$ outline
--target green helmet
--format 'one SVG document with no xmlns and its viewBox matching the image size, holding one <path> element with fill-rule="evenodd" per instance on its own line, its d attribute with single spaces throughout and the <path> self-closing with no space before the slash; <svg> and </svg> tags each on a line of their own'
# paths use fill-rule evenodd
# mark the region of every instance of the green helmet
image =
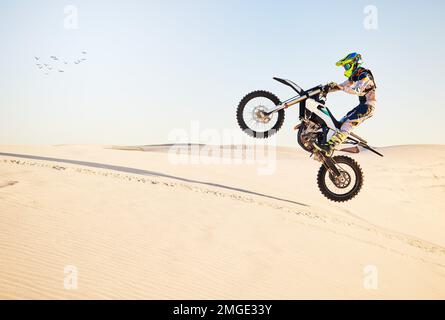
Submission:
<svg viewBox="0 0 445 320">
<path fill-rule="evenodd" d="M 335 66 L 343 66 L 345 70 L 344 75 L 348 78 L 352 76 L 355 72 L 361 65 L 362 64 L 361 55 L 357 53 L 350 53 L 345 57 L 337 62 Z"/>
</svg>

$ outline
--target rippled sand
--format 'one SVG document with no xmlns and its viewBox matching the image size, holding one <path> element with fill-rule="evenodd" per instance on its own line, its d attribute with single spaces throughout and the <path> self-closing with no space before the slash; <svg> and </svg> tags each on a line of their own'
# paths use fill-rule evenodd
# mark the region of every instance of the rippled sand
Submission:
<svg viewBox="0 0 445 320">
<path fill-rule="evenodd" d="M 220 299 L 377 298 L 445 298 L 445 146 L 401 146 L 382 148 L 384 159 L 369 153 L 352 155 L 361 165 L 365 174 L 365 184 L 359 195 L 347 204 L 331 203 L 321 195 L 316 186 L 316 175 L 319 165 L 303 152 L 279 147 L 270 163 L 249 164 L 236 162 L 236 155 L 208 161 L 202 157 L 191 163 L 177 163 L 166 145 L 153 147 L 49 146 L 0 146 L 0 298 L 7 299 L 79 299 L 101 298 L 146 299 Z"/>
</svg>

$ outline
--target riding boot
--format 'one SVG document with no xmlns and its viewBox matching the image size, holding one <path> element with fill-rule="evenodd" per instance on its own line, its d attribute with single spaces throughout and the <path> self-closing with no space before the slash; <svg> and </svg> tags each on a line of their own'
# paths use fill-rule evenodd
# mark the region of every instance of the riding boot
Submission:
<svg viewBox="0 0 445 320">
<path fill-rule="evenodd" d="M 324 153 L 327 157 L 331 157 L 332 156 L 336 146 L 340 145 L 347 139 L 348 135 L 349 134 L 339 131 L 337 131 L 326 144 L 322 144 L 314 143 L 314 147 L 318 150 Z"/>
</svg>

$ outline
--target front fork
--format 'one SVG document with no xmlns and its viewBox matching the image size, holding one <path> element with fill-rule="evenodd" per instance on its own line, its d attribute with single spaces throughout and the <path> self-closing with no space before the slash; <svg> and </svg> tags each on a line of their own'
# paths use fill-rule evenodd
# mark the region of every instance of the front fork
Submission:
<svg viewBox="0 0 445 320">
<path fill-rule="evenodd" d="M 342 176 L 341 175 L 341 173 L 336 166 L 336 162 L 331 158 L 333 157 L 328 157 L 322 156 L 325 158 L 323 162 L 323 165 L 336 177 Z"/>
<path fill-rule="evenodd" d="M 318 151 L 314 151 L 312 155 L 314 155 L 314 159 L 322 163 L 330 173 L 331 173 L 336 177 L 340 177 L 341 173 L 336 166 L 336 162 L 331 158 L 333 157 L 326 157 L 325 155 Z M 303 122 L 295 126 L 293 130 L 298 130 L 303 124 Z M 326 141 L 327 132 L 324 132 L 324 138 Z"/>
<path fill-rule="evenodd" d="M 336 164 L 335 160 L 331 157 L 326 157 L 325 155 L 318 151 L 315 151 L 314 154 L 314 159 L 322 163 L 326 168 L 334 177 L 338 177 L 341 176 L 341 172 L 339 170 L 336 166 Z"/>
</svg>

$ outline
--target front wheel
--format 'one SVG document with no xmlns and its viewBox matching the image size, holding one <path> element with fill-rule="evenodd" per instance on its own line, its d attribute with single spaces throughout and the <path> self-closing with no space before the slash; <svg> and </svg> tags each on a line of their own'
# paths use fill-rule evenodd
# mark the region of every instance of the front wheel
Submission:
<svg viewBox="0 0 445 320">
<path fill-rule="evenodd" d="M 246 95 L 240 102 L 238 106 L 236 115 L 238 124 L 243 131 L 254 138 L 266 138 L 271 136 L 281 128 L 285 117 L 284 110 L 281 110 L 268 116 L 263 114 L 281 103 L 278 97 L 271 93 L 266 91 L 255 91 Z"/>
<path fill-rule="evenodd" d="M 336 202 L 343 202 L 348 201 L 355 197 L 360 191 L 362 187 L 364 178 L 362 171 L 358 163 L 352 158 L 345 156 L 334 156 L 332 159 L 341 175 L 337 177 L 328 170 L 325 165 L 320 167 L 317 177 L 317 184 L 322 194 L 329 199 Z"/>
</svg>

